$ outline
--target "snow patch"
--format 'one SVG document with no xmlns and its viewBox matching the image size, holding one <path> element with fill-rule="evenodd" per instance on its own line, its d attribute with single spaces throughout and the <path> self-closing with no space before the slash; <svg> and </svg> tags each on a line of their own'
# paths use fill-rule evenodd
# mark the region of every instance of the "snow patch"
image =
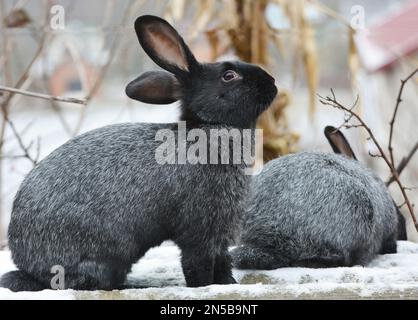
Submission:
<svg viewBox="0 0 418 320">
<path fill-rule="evenodd" d="M 110 292 L 100 291 L 91 292 L 70 290 L 58 291 L 47 290 L 33 293 L 26 292 L 14 293 L 6 289 L 0 289 L 0 299 L 249 299 L 253 298 L 274 299 L 352 297 L 361 298 L 418 298 L 418 244 L 405 241 L 398 241 L 398 253 L 379 256 L 366 267 L 359 266 L 322 269 L 296 268 L 284 268 L 273 270 L 233 270 L 234 276 L 240 284 L 230 285 L 215 285 L 199 288 L 186 288 L 180 262 L 180 250 L 171 242 L 166 242 L 161 246 L 151 249 L 138 263 L 133 266 L 132 271 L 128 276 L 128 282 L 145 289 L 114 290 Z M 15 269 L 8 251 L 2 251 L 0 255 L 0 275 L 4 273 Z"/>
</svg>

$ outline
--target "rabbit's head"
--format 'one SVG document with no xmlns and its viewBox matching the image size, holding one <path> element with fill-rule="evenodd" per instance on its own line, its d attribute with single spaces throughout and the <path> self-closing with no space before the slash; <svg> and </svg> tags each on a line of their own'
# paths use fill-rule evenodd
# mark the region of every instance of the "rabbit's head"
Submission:
<svg viewBox="0 0 418 320">
<path fill-rule="evenodd" d="M 167 71 L 148 71 L 127 85 L 126 94 L 131 98 L 142 102 L 156 104 L 166 104 L 181 100 L 182 120 L 196 124 L 222 124 L 245 128 L 254 125 L 257 118 L 271 104 L 277 93 L 277 89 L 273 78 L 260 67 L 242 62 L 199 63 L 176 30 L 166 21 L 158 17 L 146 15 L 138 18 L 135 23 L 135 29 L 140 43 L 143 49 L 154 62 Z"/>
<path fill-rule="evenodd" d="M 356 156 L 347 140 L 341 131 L 336 128 L 331 126 L 327 126 L 324 130 L 324 133 L 332 148 L 334 153 L 341 154 L 345 155 L 345 156 L 354 160 L 357 160 Z M 398 219 L 398 240 L 407 240 L 406 226 L 406 222 L 398 207 L 393 200 L 393 204 L 397 213 Z M 380 178 L 375 175 L 375 179 L 381 182 Z"/>
</svg>

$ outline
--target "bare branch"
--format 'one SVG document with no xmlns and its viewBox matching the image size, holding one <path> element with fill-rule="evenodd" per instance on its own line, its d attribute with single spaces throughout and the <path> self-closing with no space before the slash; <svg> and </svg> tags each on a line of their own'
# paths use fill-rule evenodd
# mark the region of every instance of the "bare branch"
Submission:
<svg viewBox="0 0 418 320">
<path fill-rule="evenodd" d="M 51 96 L 51 95 L 36 93 L 28 91 L 13 88 L 2 86 L 0 86 L 0 91 L 4 92 L 8 92 L 36 98 L 53 101 L 57 101 L 61 102 L 79 104 L 83 105 L 87 104 L 85 99 L 81 99 L 66 97 Z"/>
<path fill-rule="evenodd" d="M 406 202 L 405 201 L 399 205 L 397 205 L 398 209 L 400 209 L 406 205 Z"/>
<path fill-rule="evenodd" d="M 418 140 L 411 150 L 408 155 L 403 158 L 402 159 L 398 165 L 396 169 L 397 172 L 399 176 L 408 164 L 418 149 Z M 388 186 L 395 181 L 394 177 L 392 176 L 386 183 L 387 187 Z"/>
<path fill-rule="evenodd" d="M 391 164 L 394 168 L 395 164 L 393 153 L 393 145 L 392 147 L 393 135 L 394 126 L 396 119 L 396 118 L 400 104 L 402 101 L 402 95 L 404 88 L 405 84 L 418 72 L 418 68 L 416 68 L 408 77 L 403 80 L 401 80 L 401 84 L 399 89 L 395 107 L 394 110 L 390 123 L 390 129 L 388 147 L 390 158 Z"/>
<path fill-rule="evenodd" d="M 17 82 L 14 86 L 14 88 L 19 89 L 24 85 L 27 79 L 28 79 L 33 66 L 38 59 L 42 52 L 48 37 L 46 33 L 43 33 L 40 40 L 40 43 L 36 52 L 32 59 L 29 63 Z M 10 101 L 13 97 L 15 93 L 14 94 L 13 92 L 8 95 L 4 95 L 6 96 L 4 100 L 1 105 L 1 106 L 3 110 L 7 110 Z"/>
<path fill-rule="evenodd" d="M 88 105 L 95 95 L 100 88 L 107 73 L 117 53 L 121 39 L 121 37 L 116 37 L 113 42 L 109 50 L 108 58 L 105 64 L 101 68 L 98 75 L 89 92 L 86 97 L 86 105 Z M 87 108 L 82 109 L 78 120 L 72 135 L 76 135 L 80 130 L 84 120 Z M 121 20 L 122 23 L 127 21 L 132 9 L 132 7 L 135 1 L 134 0 L 130 0 L 124 11 L 123 16 Z"/>
<path fill-rule="evenodd" d="M 15 159 L 19 159 L 26 158 L 26 155 L 5 155 L 1 157 L 0 158 L 3 159 L 10 159 L 14 160 Z"/>
<path fill-rule="evenodd" d="M 351 115 L 351 118 L 354 118 L 367 132 L 370 138 L 379 151 L 379 155 L 385 162 L 389 168 L 391 173 L 395 180 L 402 194 L 403 198 L 414 223 L 415 227 L 418 232 L 418 224 L 414 213 L 413 206 L 410 201 L 406 192 L 405 188 L 401 182 L 397 171 L 392 163 L 386 154 L 370 128 L 365 122 L 358 114 L 353 111 L 353 107 L 349 108 L 345 106 L 338 102 L 335 96 L 333 89 L 331 89 L 331 96 L 324 97 L 318 94 L 321 104 L 330 106 L 337 109 L 341 110 L 346 113 Z"/>
<path fill-rule="evenodd" d="M 23 155 L 17 157 L 20 158 L 25 158 L 32 162 L 33 165 L 36 166 L 38 162 L 39 158 L 39 149 L 40 147 L 39 145 L 40 143 L 38 138 L 37 154 L 35 158 L 31 156 L 29 151 L 33 143 L 31 143 L 27 146 L 25 146 L 25 145 L 21 137 L 21 136 L 14 125 L 13 122 L 8 119 L 6 119 L 6 121 L 11 129 L 19 145 L 19 146 L 23 153 Z"/>
<path fill-rule="evenodd" d="M 347 129 L 354 128 L 359 128 L 364 126 L 360 124 L 344 124 L 343 127 Z"/>
<path fill-rule="evenodd" d="M 382 156 L 378 154 L 374 154 L 370 151 L 368 151 L 368 153 L 370 157 L 377 158 L 382 157 Z"/>
<path fill-rule="evenodd" d="M 418 190 L 418 187 L 404 187 L 405 190 L 409 191 Z"/>
</svg>

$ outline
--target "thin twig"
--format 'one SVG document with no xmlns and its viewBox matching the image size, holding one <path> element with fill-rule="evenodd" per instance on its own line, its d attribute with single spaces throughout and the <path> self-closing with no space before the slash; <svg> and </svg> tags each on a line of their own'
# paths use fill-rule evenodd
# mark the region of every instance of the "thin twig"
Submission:
<svg viewBox="0 0 418 320">
<path fill-rule="evenodd" d="M 370 138 L 378 149 L 379 153 L 378 155 L 383 159 L 389 168 L 395 180 L 398 185 L 407 206 L 410 214 L 414 223 L 415 227 L 418 232 L 418 224 L 414 213 L 413 206 L 410 201 L 406 192 L 405 188 L 401 182 L 397 171 L 383 150 L 383 149 L 370 128 L 361 117 L 350 108 L 346 107 L 337 101 L 333 89 L 331 89 L 331 96 L 324 97 L 320 95 L 318 95 L 320 99 L 320 103 L 342 110 L 350 115 L 357 120 L 360 125 L 366 130 Z"/>
<path fill-rule="evenodd" d="M 61 123 L 64 130 L 68 135 L 71 135 L 71 128 L 61 110 L 61 107 L 57 101 L 50 100 L 51 109 L 54 111 L 58 118 Z M 42 71 L 42 74 L 43 84 L 46 91 L 49 92 L 50 88 L 48 86 L 48 78 L 46 73 Z M 43 63 L 45 63 L 45 60 L 43 60 Z"/>
<path fill-rule="evenodd" d="M 37 51 L 18 80 L 14 86 L 15 89 L 20 89 L 25 83 L 29 76 L 33 66 L 38 59 L 42 52 L 47 39 L 47 35 L 48 34 L 44 33 L 41 38 L 39 46 Z M 2 108 L 7 108 L 10 101 L 13 97 L 15 93 L 11 93 L 6 97 L 2 103 Z"/>
<path fill-rule="evenodd" d="M 108 58 L 105 64 L 101 68 L 98 75 L 89 92 L 86 97 L 86 106 L 90 105 L 89 104 L 100 88 L 103 82 L 107 72 L 109 69 L 114 59 L 119 48 L 120 40 L 121 42 L 121 37 L 116 36 L 109 50 Z M 80 115 L 72 135 L 77 135 L 81 129 L 84 119 L 86 114 L 87 108 L 82 108 Z M 130 1 L 126 7 L 122 18 L 121 23 L 127 21 L 132 9 L 133 3 L 134 5 L 134 0 L 130 0 Z"/>
<path fill-rule="evenodd" d="M 416 187 L 405 187 L 405 190 L 409 191 L 413 191 L 418 189 L 418 187 L 414 186 Z"/>
<path fill-rule="evenodd" d="M 11 129 L 18 143 L 21 150 L 22 150 L 23 154 L 23 155 L 19 157 L 24 158 L 25 158 L 32 162 L 33 165 L 36 166 L 38 162 L 39 155 L 39 151 L 36 153 L 38 153 L 36 157 L 34 159 L 30 154 L 29 150 L 33 144 L 31 143 L 26 147 L 19 133 L 13 123 L 10 119 L 6 119 L 6 121 Z M 38 141 L 38 145 L 37 149 L 39 150 L 39 138 Z"/>
<path fill-rule="evenodd" d="M 28 91 L 13 88 L 2 86 L 0 86 L 0 91 L 9 92 L 26 96 L 33 97 L 41 99 L 48 100 L 63 102 L 70 103 L 86 105 L 86 101 L 85 99 L 81 99 L 66 97 L 53 96 L 51 95 L 36 93 Z"/>
<path fill-rule="evenodd" d="M 418 140 L 411 150 L 408 155 L 403 158 L 402 159 L 398 165 L 396 169 L 397 172 L 399 176 L 405 168 L 412 158 L 418 149 Z M 386 183 L 387 187 L 388 186 L 395 181 L 394 177 L 392 176 Z"/>
<path fill-rule="evenodd" d="M 403 208 L 406 204 L 405 200 L 404 202 L 398 205 L 397 204 L 398 209 L 402 209 L 402 206 Z"/>
<path fill-rule="evenodd" d="M 377 158 L 382 157 L 381 155 L 372 153 L 371 151 L 368 151 L 369 156 L 373 158 Z"/>
<path fill-rule="evenodd" d="M 50 100 L 50 104 L 53 111 L 54 111 L 62 125 L 64 130 L 69 135 L 71 135 L 71 129 L 65 117 L 61 111 L 61 107 L 57 101 Z M 47 93 L 50 94 L 50 89 L 48 85 L 48 77 L 47 73 L 43 71 L 42 74 L 43 85 Z M 41 61 L 43 66 L 43 70 L 46 70 L 46 57 L 45 52 L 43 52 Z M 32 35 L 35 40 L 38 41 L 38 36 L 35 32 Z M 54 37 L 55 35 L 53 34 L 50 39 L 50 42 Z M 68 12 L 68 8 L 67 11 L 67 15 L 69 15 Z"/>
<path fill-rule="evenodd" d="M 416 68 L 408 77 L 403 80 L 401 78 L 401 84 L 399 89 L 395 107 L 394 110 L 390 123 L 390 129 L 388 147 L 390 158 L 391 164 L 394 168 L 395 167 L 395 163 L 393 153 L 393 145 L 392 147 L 393 135 L 394 126 L 396 119 L 396 118 L 400 104 L 402 101 L 402 95 L 405 84 L 418 72 L 418 68 Z"/>
<path fill-rule="evenodd" d="M 2 155 L 1 159 L 9 159 L 13 160 L 18 159 L 26 158 L 26 155 L 22 154 L 23 155 L 7 155 L 7 154 L 3 156 Z"/>
</svg>

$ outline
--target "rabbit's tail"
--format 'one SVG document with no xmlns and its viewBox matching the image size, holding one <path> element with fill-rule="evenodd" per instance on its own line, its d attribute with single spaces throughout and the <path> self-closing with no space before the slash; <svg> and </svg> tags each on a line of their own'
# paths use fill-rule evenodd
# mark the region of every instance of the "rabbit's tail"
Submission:
<svg viewBox="0 0 418 320">
<path fill-rule="evenodd" d="M 0 282 L 0 287 L 9 289 L 14 292 L 23 291 L 40 291 L 47 288 L 43 284 L 24 271 L 18 270 L 16 271 L 12 271 L 5 274 L 1 277 Z"/>
</svg>

